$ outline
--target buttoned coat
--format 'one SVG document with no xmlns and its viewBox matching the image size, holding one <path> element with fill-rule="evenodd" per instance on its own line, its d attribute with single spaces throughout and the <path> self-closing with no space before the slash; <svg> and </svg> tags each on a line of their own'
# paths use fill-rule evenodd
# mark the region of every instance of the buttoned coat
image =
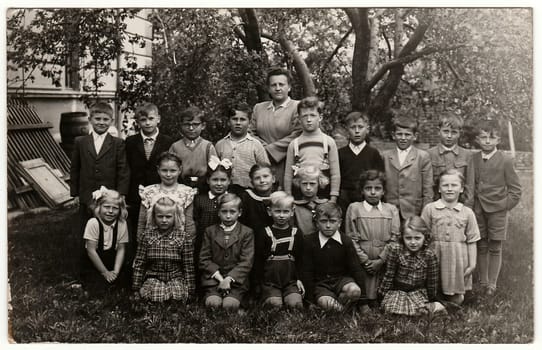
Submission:
<svg viewBox="0 0 542 350">
<path fill-rule="evenodd" d="M 230 232 L 230 236 L 227 244 L 224 239 L 224 232 L 219 223 L 206 228 L 199 257 L 199 268 L 201 271 L 201 283 L 203 287 L 215 286 L 219 282 L 211 276 L 218 270 L 223 277 L 230 276 L 235 280 L 235 283 L 242 284 L 248 287 L 248 277 L 254 261 L 254 237 L 253 230 L 245 226 L 238 222 L 235 228 Z"/>
<path fill-rule="evenodd" d="M 475 172 L 475 212 L 480 212 L 480 209 L 487 213 L 491 213 L 506 210 L 510 210 L 518 204 L 521 197 L 521 187 L 518 176 L 514 168 L 514 160 L 500 151 L 497 151 L 490 159 L 484 162 L 482 158 L 482 153 L 478 152 L 473 155 L 473 160 Z"/>
<path fill-rule="evenodd" d="M 457 145 L 449 152 L 453 152 L 454 156 L 453 164 L 447 164 L 444 155 L 446 151 L 441 143 L 427 150 L 430 156 L 433 168 L 434 200 L 440 199 L 440 193 L 438 193 L 439 182 L 439 178 L 442 173 L 451 168 L 456 169 L 464 176 L 465 180 L 463 193 L 460 196 L 460 201 L 470 208 L 473 208 L 474 202 L 474 166 L 472 158 L 472 152 Z"/>
<path fill-rule="evenodd" d="M 174 140 L 170 137 L 159 132 L 157 136 L 151 153 L 149 159 L 146 158 L 144 146 L 144 141 L 140 132 L 138 134 L 130 136 L 126 139 L 126 149 L 127 159 L 131 174 L 130 179 L 130 183 L 127 198 L 127 203 L 138 206 L 140 202 L 139 191 L 139 185 L 147 186 L 160 183 L 160 178 L 157 171 L 158 156 L 163 152 L 168 151 Z"/>
<path fill-rule="evenodd" d="M 425 205 L 433 201 L 433 177 L 432 166 L 429 154 L 425 151 L 416 148 L 412 146 L 402 165 L 399 165 L 398 153 L 396 148 L 385 150 L 382 154 L 385 166 L 387 184 L 385 193 L 386 201 L 398 207 L 403 218 L 419 215 Z"/>
<path fill-rule="evenodd" d="M 130 176 L 130 172 L 127 163 L 125 148 L 125 142 L 121 139 L 107 134 L 98 155 L 95 149 L 92 133 L 91 135 L 80 136 L 75 139 L 74 150 L 72 155 L 70 173 L 70 193 L 72 197 L 79 196 L 80 202 L 87 205 L 91 204 L 92 196 L 92 192 L 103 186 L 117 191 L 123 195 L 127 195 Z"/>
</svg>

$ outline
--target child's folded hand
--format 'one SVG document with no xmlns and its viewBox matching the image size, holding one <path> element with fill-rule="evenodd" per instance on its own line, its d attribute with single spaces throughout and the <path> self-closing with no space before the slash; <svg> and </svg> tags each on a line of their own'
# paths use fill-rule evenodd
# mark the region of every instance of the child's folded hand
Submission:
<svg viewBox="0 0 542 350">
<path fill-rule="evenodd" d="M 219 292 L 220 292 L 224 295 L 230 294 L 229 293 L 231 289 L 231 279 L 229 278 L 224 278 L 219 284 L 217 288 Z"/>
<path fill-rule="evenodd" d="M 117 277 L 116 273 L 112 271 L 106 271 L 102 273 L 102 275 L 106 281 L 110 283 L 114 282 Z"/>
<path fill-rule="evenodd" d="M 374 260 L 369 260 L 364 263 L 363 262 L 363 266 L 367 272 L 371 274 L 375 274 L 376 271 L 374 265 Z"/>
<path fill-rule="evenodd" d="M 371 260 L 372 264 L 372 269 L 373 267 L 374 273 L 375 273 L 381 270 L 382 266 L 384 265 L 384 261 L 382 259 L 378 258 L 379 259 Z"/>
<path fill-rule="evenodd" d="M 303 284 L 301 280 L 297 280 L 297 287 L 303 298 L 305 295 L 305 289 Z"/>
<path fill-rule="evenodd" d="M 464 276 L 465 278 L 472 274 L 474 270 L 474 267 L 467 267 L 464 272 Z"/>
</svg>

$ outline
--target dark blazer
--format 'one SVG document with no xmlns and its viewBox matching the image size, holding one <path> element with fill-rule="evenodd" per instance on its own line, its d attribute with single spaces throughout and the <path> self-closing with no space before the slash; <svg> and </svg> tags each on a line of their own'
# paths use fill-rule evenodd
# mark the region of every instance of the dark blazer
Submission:
<svg viewBox="0 0 542 350">
<path fill-rule="evenodd" d="M 92 192 L 103 186 L 117 191 L 121 194 L 126 195 L 128 191 L 128 185 L 130 174 L 126 158 L 125 145 L 122 139 L 107 134 L 99 154 L 96 154 L 92 135 L 79 136 L 75 139 L 74 150 L 72 155 L 70 173 L 70 193 L 72 197 L 80 196 L 80 202 L 87 205 L 91 204 L 92 197 Z"/>
<path fill-rule="evenodd" d="M 420 214 L 424 206 L 433 201 L 433 171 L 430 157 L 427 152 L 413 146 L 401 166 L 399 163 L 397 148 L 390 149 L 383 152 L 382 156 L 385 164 L 386 179 L 387 181 L 385 194 L 387 202 L 398 207 L 403 218 Z"/>
<path fill-rule="evenodd" d="M 217 281 L 211 277 L 218 270 L 223 277 L 229 276 L 233 278 L 236 283 L 243 285 L 248 289 L 248 277 L 254 262 L 254 237 L 253 230 L 245 226 L 238 222 L 237 225 L 231 233 L 227 245 L 224 240 L 224 232 L 218 223 L 206 228 L 199 258 L 199 268 L 201 271 L 201 284 L 205 287 L 218 285 Z"/>
<path fill-rule="evenodd" d="M 506 210 L 510 210 L 518 204 L 522 193 L 518 175 L 514 169 L 514 160 L 500 151 L 497 151 L 490 159 L 484 162 L 482 158 L 482 153 L 478 152 L 473 155 L 473 160 L 475 172 L 475 211 L 479 213 L 481 208 L 485 212 L 489 213 Z"/>
<path fill-rule="evenodd" d="M 144 148 L 144 142 L 140 132 L 138 134 L 130 136 L 125 140 L 127 159 L 130 170 L 130 184 L 126 200 L 128 204 L 139 206 L 140 200 L 138 189 L 139 185 L 148 186 L 148 185 L 160 183 L 160 178 L 157 171 L 157 166 L 158 156 L 163 152 L 168 150 L 173 142 L 172 138 L 159 132 L 157 137 L 151 155 L 147 161 Z"/>
</svg>

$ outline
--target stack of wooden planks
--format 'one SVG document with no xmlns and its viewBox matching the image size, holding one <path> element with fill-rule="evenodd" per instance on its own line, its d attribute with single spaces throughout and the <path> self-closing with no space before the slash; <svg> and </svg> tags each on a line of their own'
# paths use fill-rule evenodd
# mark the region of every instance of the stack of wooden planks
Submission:
<svg viewBox="0 0 542 350">
<path fill-rule="evenodd" d="M 8 165 L 7 173 L 8 177 L 8 209 L 15 208 L 26 210 L 48 204 L 30 184 L 19 162 L 40 158 L 52 168 L 55 169 L 60 178 L 67 181 L 69 177 L 70 160 L 62 149 L 54 140 L 48 129 L 53 126 L 49 123 L 44 123 L 40 118 L 33 107 L 29 106 L 24 100 L 16 99 L 7 99 L 7 127 L 8 135 L 7 139 Z"/>
</svg>

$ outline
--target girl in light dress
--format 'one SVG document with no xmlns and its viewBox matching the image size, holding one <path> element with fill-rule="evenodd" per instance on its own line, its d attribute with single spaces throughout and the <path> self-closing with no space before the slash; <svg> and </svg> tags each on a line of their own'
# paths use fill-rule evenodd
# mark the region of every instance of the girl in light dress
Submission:
<svg viewBox="0 0 542 350">
<path fill-rule="evenodd" d="M 465 292 L 472 289 L 472 273 L 476 265 L 476 242 L 481 239 L 474 211 L 459 202 L 459 197 L 464 189 L 464 177 L 457 169 L 450 169 L 440 174 L 439 185 L 440 199 L 427 205 L 422 211 L 421 216 L 430 228 L 434 238 L 434 248 L 440 264 L 440 275 L 442 292 L 447 300 L 458 305 L 463 304 Z"/>
</svg>

